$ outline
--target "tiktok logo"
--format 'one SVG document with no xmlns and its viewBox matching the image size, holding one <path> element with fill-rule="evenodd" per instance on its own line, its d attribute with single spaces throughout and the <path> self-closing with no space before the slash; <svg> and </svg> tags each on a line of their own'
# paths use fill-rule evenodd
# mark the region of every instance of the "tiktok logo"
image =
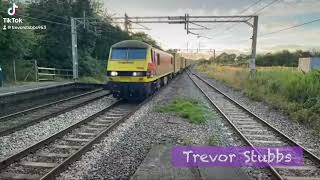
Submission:
<svg viewBox="0 0 320 180">
<path fill-rule="evenodd" d="M 8 15 L 13 16 L 16 14 L 16 9 L 18 9 L 18 7 L 14 2 L 14 0 L 12 0 L 12 8 L 11 6 L 8 10 Z"/>
</svg>

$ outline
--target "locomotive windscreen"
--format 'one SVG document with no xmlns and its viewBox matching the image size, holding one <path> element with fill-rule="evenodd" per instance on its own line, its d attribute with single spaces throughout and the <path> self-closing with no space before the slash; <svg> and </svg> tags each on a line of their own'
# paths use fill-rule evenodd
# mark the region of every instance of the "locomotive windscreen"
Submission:
<svg viewBox="0 0 320 180">
<path fill-rule="evenodd" d="M 113 51 L 112 52 L 111 59 L 114 60 L 141 60 L 146 59 L 147 51 L 146 49 L 127 48 L 126 48 L 115 48 L 111 50 Z"/>
</svg>

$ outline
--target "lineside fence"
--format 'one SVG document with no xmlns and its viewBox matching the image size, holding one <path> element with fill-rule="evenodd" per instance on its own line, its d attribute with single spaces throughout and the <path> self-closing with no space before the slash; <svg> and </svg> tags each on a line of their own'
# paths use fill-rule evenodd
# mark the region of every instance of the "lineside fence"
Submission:
<svg viewBox="0 0 320 180">
<path fill-rule="evenodd" d="M 70 79 L 70 81 L 73 77 L 73 70 L 71 69 L 64 69 L 52 68 L 42 67 L 38 67 L 37 63 L 35 61 L 35 77 L 36 81 L 55 81 L 61 79 Z"/>
<path fill-rule="evenodd" d="M 2 71 L 0 71 L 0 80 L 3 84 L 1 85 L 5 86 L 9 84 L 18 82 L 37 81 L 51 81 L 68 80 L 72 80 L 73 76 L 72 78 L 73 73 L 72 69 L 62 69 L 47 67 L 39 67 L 36 60 L 18 60 L 10 62 L 6 61 L 1 61 L 0 59 L 0 67 Z"/>
</svg>

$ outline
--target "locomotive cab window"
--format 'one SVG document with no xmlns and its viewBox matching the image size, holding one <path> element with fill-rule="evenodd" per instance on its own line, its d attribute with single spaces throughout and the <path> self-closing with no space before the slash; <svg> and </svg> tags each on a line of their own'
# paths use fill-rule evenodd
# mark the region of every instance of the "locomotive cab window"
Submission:
<svg viewBox="0 0 320 180">
<path fill-rule="evenodd" d="M 114 60 L 142 60 L 146 59 L 147 51 L 146 49 L 142 49 L 124 48 L 115 48 L 117 49 L 112 49 L 111 59 Z"/>
<path fill-rule="evenodd" d="M 112 53 L 111 57 L 113 60 L 122 59 L 127 59 L 127 49 L 112 49 Z"/>
</svg>

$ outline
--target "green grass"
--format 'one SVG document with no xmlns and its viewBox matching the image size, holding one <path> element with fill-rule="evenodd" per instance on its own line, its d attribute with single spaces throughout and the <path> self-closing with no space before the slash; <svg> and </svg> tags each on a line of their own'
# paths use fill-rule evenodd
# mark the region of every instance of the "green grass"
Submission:
<svg viewBox="0 0 320 180">
<path fill-rule="evenodd" d="M 242 90 L 252 99 L 266 102 L 271 105 L 276 109 L 280 110 L 288 114 L 292 120 L 303 124 L 315 129 L 318 134 L 320 131 L 320 71 L 315 71 L 305 74 L 296 70 L 296 68 L 276 67 L 269 67 L 259 68 L 255 76 L 250 78 L 247 68 L 210 65 L 201 65 L 196 68 L 202 72 L 206 73 L 210 77 L 217 79 L 236 89 Z"/>
<path fill-rule="evenodd" d="M 205 122 L 206 118 L 206 114 L 210 113 L 209 112 L 205 105 L 200 102 L 200 101 L 193 99 L 181 97 L 177 98 L 173 100 L 168 104 L 164 106 L 158 107 L 157 109 L 159 112 L 168 113 L 168 112 L 173 113 L 183 118 L 188 119 L 190 123 L 200 124 L 201 123 Z"/>
</svg>

